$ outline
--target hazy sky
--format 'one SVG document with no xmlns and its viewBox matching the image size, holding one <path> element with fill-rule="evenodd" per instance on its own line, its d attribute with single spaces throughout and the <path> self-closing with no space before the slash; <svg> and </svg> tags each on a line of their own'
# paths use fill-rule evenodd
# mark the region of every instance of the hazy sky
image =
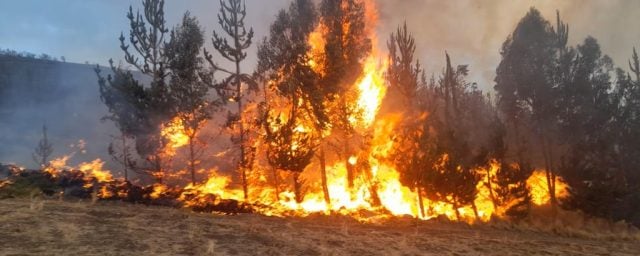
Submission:
<svg viewBox="0 0 640 256">
<path fill-rule="evenodd" d="M 555 20 L 555 9 L 559 10 L 564 19 L 570 26 L 570 40 L 572 44 L 580 43 L 588 34 L 596 37 L 603 47 L 603 51 L 613 57 L 616 64 L 624 66 L 633 46 L 640 45 L 640 31 L 637 26 L 640 15 L 640 1 L 632 0 L 487 0 L 483 1 L 467 0 L 378 0 L 380 45 L 383 46 L 389 33 L 405 20 L 416 37 L 418 46 L 418 56 L 427 66 L 429 73 L 438 72 L 444 61 L 443 53 L 447 49 L 456 64 L 470 64 L 472 80 L 478 81 L 483 88 L 491 88 L 496 66 L 500 59 L 499 50 L 501 45 L 523 15 L 533 6 L 537 7 L 548 20 Z M 122 56 L 117 39 L 121 31 L 128 32 L 128 23 L 125 14 L 129 5 L 139 8 L 140 0 L 0 0 L 0 47 L 36 53 L 46 53 L 56 57 L 63 56 L 70 62 L 88 62 L 105 64 L 108 59 L 120 60 Z M 191 0 L 187 1 L 167 0 L 166 9 L 168 24 L 174 25 L 185 11 L 190 10 L 206 28 L 208 35 L 217 25 L 218 0 Z M 258 38 L 263 38 L 278 9 L 286 6 L 290 0 L 247 0 L 248 16 L 247 23 L 253 26 Z M 212 48 L 209 40 L 206 47 Z"/>
</svg>

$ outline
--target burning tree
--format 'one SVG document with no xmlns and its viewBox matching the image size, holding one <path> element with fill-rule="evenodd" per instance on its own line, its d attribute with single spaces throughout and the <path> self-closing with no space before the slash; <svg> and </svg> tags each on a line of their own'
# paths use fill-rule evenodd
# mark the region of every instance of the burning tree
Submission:
<svg viewBox="0 0 640 256">
<path fill-rule="evenodd" d="M 268 147 L 267 152 L 267 157 L 270 164 L 277 169 L 286 170 L 293 173 L 293 179 L 295 199 L 297 203 L 302 203 L 304 197 L 302 188 L 303 182 L 299 176 L 310 163 L 315 151 L 317 144 L 317 139 L 299 123 L 298 110 L 292 103 L 287 118 L 283 114 L 279 114 L 275 117 L 272 116 L 272 110 L 265 113 L 266 118 L 264 122 L 266 134 L 265 139 Z M 295 100 L 297 99 L 294 95 L 291 99 Z"/>
<path fill-rule="evenodd" d="M 188 13 L 170 33 L 162 26 L 155 30 L 162 1 L 145 1 L 145 21 L 151 19 L 151 29 L 140 29 L 142 17 L 132 18 L 132 46 L 143 59 L 141 63 L 122 45 L 127 61 L 152 78 L 151 86 L 144 86 L 134 79 L 131 72 L 111 66 L 113 74 L 100 80 L 102 98 L 125 138 L 136 138 L 138 154 L 146 156 L 139 146 L 159 129 L 158 156 L 173 156 L 167 150 L 189 145 L 189 169 L 192 181 L 179 198 L 186 205 L 213 205 L 226 199 L 248 203 L 251 196 L 257 204 L 255 210 L 277 215 L 291 212 L 302 215 L 314 212 L 337 212 L 357 215 L 364 210 L 387 215 L 411 215 L 424 220 L 442 214 L 456 220 L 488 220 L 492 214 L 521 216 L 527 212 L 530 197 L 528 179 L 533 169 L 519 151 L 516 162 L 512 160 L 506 141 L 511 136 L 489 98 L 466 80 L 468 66 L 453 66 L 447 53 L 445 69 L 439 81 L 433 79 L 428 83 L 423 70 L 415 57 L 416 43 L 406 24 L 392 34 L 387 44 L 389 55 L 380 54 L 373 43 L 375 18 L 368 0 L 322 0 L 317 11 L 313 0 L 294 0 L 288 8 L 279 12 L 268 36 L 258 48 L 258 66 L 254 76 L 243 73 L 240 67 L 247 58 L 253 37 L 253 31 L 245 27 L 246 8 L 241 0 L 223 0 L 218 18 L 223 34 L 213 33 L 213 45 L 219 55 L 231 68 L 216 63 L 213 55 L 203 49 L 204 57 L 198 56 L 204 40 L 199 24 Z M 238 170 L 242 185 L 234 189 L 231 178 L 212 171 L 206 182 L 196 183 L 198 133 L 211 117 L 218 104 L 227 106 L 230 111 L 227 122 L 233 142 L 239 144 Z M 543 25 L 546 45 L 539 57 L 552 62 L 539 64 L 535 59 L 528 63 L 541 70 L 539 78 L 554 84 L 552 90 L 538 88 L 543 92 L 558 92 L 566 79 L 563 64 L 570 50 L 559 50 L 563 32 L 551 32 Z M 508 122 L 529 123 L 534 115 L 530 102 L 531 88 L 509 88 L 502 79 L 519 82 L 506 66 L 499 70 L 501 110 Z M 276 198 L 272 200 L 271 189 L 261 186 L 267 176 L 262 168 L 254 168 L 253 160 L 268 162 L 278 179 L 281 170 L 288 172 L 293 179 L 292 189 L 282 192 L 276 183 Z M 532 50 L 516 39 L 505 44 L 504 63 L 526 69 L 517 58 L 506 57 L 508 51 Z M 318 157 L 322 184 L 308 169 L 314 156 Z M 264 102 L 256 103 L 260 96 L 248 93 L 257 89 L 256 76 L 264 83 Z M 555 95 L 553 107 L 543 107 L 541 112 L 574 107 L 560 105 Z M 158 195 L 167 191 L 167 186 L 154 186 L 152 195 Z M 157 40 L 165 42 L 158 46 L 156 59 L 151 41 Z M 216 93 L 220 101 L 210 99 L 210 88 Z M 224 73 L 223 79 L 216 82 L 213 75 Z M 524 131 L 515 138 L 530 136 L 529 131 Z M 557 121 L 548 135 L 555 136 Z M 161 102 L 167 103 L 156 111 L 153 107 Z M 167 35 L 166 41 L 151 31 Z M 289 200 L 288 194 L 295 194 L 295 203 Z M 122 156 L 122 162 L 129 163 L 129 156 Z M 551 119 L 563 116 L 554 112 Z M 333 145 L 336 151 L 324 151 Z M 206 59 L 210 69 L 203 68 Z"/>
<path fill-rule="evenodd" d="M 406 22 L 403 27 L 398 27 L 397 31 L 391 35 L 387 45 L 389 52 L 389 64 L 386 76 L 389 85 L 387 101 L 387 105 L 395 109 L 387 111 L 398 111 L 407 117 L 399 128 L 399 133 L 395 137 L 396 143 L 399 145 L 393 157 L 398 171 L 402 174 L 403 182 L 413 187 L 418 197 L 420 216 L 425 216 L 423 201 L 422 197 L 423 193 L 422 176 L 434 161 L 433 156 L 433 145 L 431 141 L 429 127 L 424 125 L 428 109 L 419 104 L 419 91 L 425 82 L 424 73 L 418 61 L 414 59 L 415 47 L 415 38 L 408 32 Z"/>
<path fill-rule="evenodd" d="M 505 140 L 507 133 L 506 125 L 498 116 L 497 110 L 492 107 L 491 109 L 494 113 L 493 118 L 488 119 L 490 122 L 487 146 L 486 152 L 480 153 L 484 155 L 485 166 L 480 169 L 481 181 L 488 190 L 492 205 L 499 216 L 504 213 L 508 216 L 516 218 L 524 218 L 529 212 L 531 197 L 529 189 L 527 184 L 527 180 L 533 172 L 533 168 L 527 163 L 522 161 L 511 162 L 507 157 L 509 149 Z"/>
<path fill-rule="evenodd" d="M 475 201 L 477 190 L 476 186 L 479 177 L 474 169 L 479 165 L 478 150 L 473 147 L 473 138 L 470 133 L 470 128 L 474 121 L 469 115 L 477 104 L 472 104 L 474 98 L 482 98 L 482 94 L 463 79 L 468 73 L 467 66 L 463 65 L 453 68 L 448 54 L 446 54 L 446 64 L 445 71 L 439 82 L 438 92 L 440 100 L 444 101 L 443 106 L 435 115 L 431 121 L 437 136 L 435 151 L 438 157 L 433 170 L 425 174 L 423 178 L 428 197 L 433 200 L 448 202 L 453 206 L 457 219 L 461 219 L 459 208 L 466 205 L 471 205 L 474 211 L 475 216 L 479 217 Z"/>
<path fill-rule="evenodd" d="M 363 64 L 372 51 L 372 43 L 367 30 L 365 2 L 354 0 L 323 0 L 320 5 L 320 24 L 318 28 L 323 40 L 319 46 L 320 58 L 317 64 L 321 74 L 320 83 L 322 87 L 322 93 L 326 99 L 326 108 L 333 132 L 342 134 L 338 148 L 342 148 L 341 156 L 344 160 L 347 167 L 347 183 L 350 189 L 354 187 L 355 171 L 349 160 L 353 155 L 351 147 L 351 140 L 355 133 L 355 124 L 354 120 L 361 119 L 362 112 L 354 102 L 357 102 L 358 93 L 353 86 L 364 72 Z M 325 162 L 324 147 L 320 147 L 320 162 Z M 326 170 L 322 169 L 322 174 L 326 177 Z"/>
<path fill-rule="evenodd" d="M 121 133 L 122 143 L 120 147 L 121 153 L 117 153 L 113 143 L 110 147 L 110 153 L 122 164 L 127 178 L 128 166 L 152 175 L 161 183 L 167 167 L 166 161 L 175 154 L 170 147 L 175 147 L 171 137 L 167 132 L 168 126 L 178 126 L 180 131 L 172 131 L 186 136 L 190 151 L 189 160 L 192 182 L 196 182 L 195 169 L 197 164 L 196 137 L 199 130 L 210 116 L 211 107 L 217 105 L 207 99 L 209 88 L 199 77 L 208 77 L 203 70 L 203 59 L 198 56 L 203 44 L 203 33 L 196 19 L 185 13 L 182 24 L 174 28 L 170 33 L 165 24 L 164 13 L 164 0 L 143 0 L 144 13 L 134 14 L 131 6 L 127 15 L 131 25 L 129 39 L 127 45 L 124 35 L 120 35 L 121 48 L 125 54 L 125 61 L 150 78 L 150 84 L 147 86 L 135 79 L 131 71 L 115 67 L 110 59 L 111 74 L 103 78 L 100 68 L 95 68 L 99 81 L 101 99 L 109 109 L 110 115 L 105 118 L 115 122 Z M 126 138 L 135 138 L 135 148 L 138 155 L 144 158 L 149 166 L 140 166 L 133 160 L 128 148 Z"/>
<path fill-rule="evenodd" d="M 102 99 L 120 97 L 131 100 L 129 105 L 139 108 L 133 112 L 136 116 L 135 132 L 136 150 L 151 166 L 140 168 L 147 173 L 152 174 L 160 180 L 165 167 L 163 152 L 165 141 L 161 134 L 161 127 L 172 118 L 171 101 L 166 80 L 168 73 L 168 59 L 165 53 L 165 36 L 170 31 L 166 28 L 164 14 L 164 0 L 143 0 L 144 14 L 139 12 L 134 15 L 131 5 L 126 17 L 130 20 L 129 44 L 127 44 L 124 35 L 120 35 L 120 47 L 125 54 L 125 61 L 135 67 L 142 73 L 150 77 L 151 82 L 149 87 L 144 87 L 137 83 L 126 87 L 131 90 L 124 91 L 116 89 L 112 90 L 104 89 L 100 93 L 125 93 L 130 95 L 101 95 Z M 122 114 L 126 115 L 126 113 L 111 111 L 115 115 Z M 129 51 L 132 45 L 135 51 Z M 115 102 L 104 102 L 108 105 Z"/>
<path fill-rule="evenodd" d="M 200 75 L 204 73 L 203 68 L 203 59 L 199 55 L 204 43 L 203 31 L 195 18 L 186 13 L 183 18 L 182 24 L 174 28 L 171 32 L 171 38 L 165 49 L 168 60 L 168 67 L 171 71 L 170 81 L 169 86 L 172 105 L 172 112 L 174 113 L 182 128 L 181 132 L 187 136 L 187 142 L 189 149 L 189 170 L 191 174 L 191 180 L 194 185 L 197 182 L 196 177 L 196 166 L 198 165 L 197 138 L 198 133 L 207 120 L 211 119 L 211 115 L 212 111 L 218 104 L 217 100 L 211 101 L 208 98 L 209 86 L 200 79 Z"/>
<path fill-rule="evenodd" d="M 498 103 L 500 107 L 517 127 L 523 124 L 530 125 L 529 129 L 538 137 L 540 149 L 547 177 L 548 190 L 551 198 L 551 203 L 555 209 L 556 201 L 555 193 L 556 171 L 556 163 L 553 141 L 557 138 L 558 120 L 555 114 L 558 98 L 556 91 L 566 79 L 566 69 L 562 67 L 563 60 L 568 53 L 566 45 L 568 34 L 568 26 L 562 22 L 558 16 L 556 29 L 540 15 L 539 11 L 532 8 L 529 12 L 520 22 L 513 33 L 504 44 L 502 50 L 502 60 L 497 70 L 496 83 L 495 89 L 498 93 Z"/>
<path fill-rule="evenodd" d="M 115 161 L 119 162 L 123 167 L 123 172 L 126 180 L 128 180 L 128 173 L 129 167 L 135 166 L 135 161 L 133 160 L 127 144 L 127 139 L 135 136 L 139 131 L 139 126 L 144 117 L 142 112 L 145 102 L 141 100 L 145 94 L 143 86 L 134 79 L 132 73 L 129 71 L 113 65 L 113 61 L 110 61 L 110 66 L 112 73 L 105 78 L 101 75 L 101 71 L 100 67 L 96 67 L 95 71 L 99 79 L 98 81 L 101 101 L 108 107 L 110 114 L 104 117 L 103 120 L 109 120 L 113 121 L 120 132 L 120 142 L 119 151 L 112 141 L 109 146 L 109 152 Z"/>
<path fill-rule="evenodd" d="M 296 201 L 301 203 L 303 198 L 299 176 L 310 163 L 318 143 L 309 124 L 317 123 L 318 116 L 314 116 L 313 109 L 324 103 L 316 97 L 321 89 L 318 85 L 318 76 L 313 69 L 308 55 L 309 47 L 307 40 L 315 25 L 315 10 L 311 0 L 298 0 L 293 2 L 287 11 L 281 10 L 271 28 L 270 35 L 259 48 L 259 59 L 258 72 L 268 80 L 269 90 L 273 91 L 285 101 L 278 104 L 279 98 L 271 98 L 265 104 L 263 123 L 266 132 L 265 140 L 268 147 L 267 156 L 269 163 L 276 168 L 293 172 L 294 186 Z M 284 107 L 278 108 L 282 103 Z"/>
<path fill-rule="evenodd" d="M 243 86 L 249 86 L 249 89 L 258 90 L 257 85 L 250 75 L 242 72 L 240 65 L 246 59 L 247 55 L 246 51 L 251 46 L 254 33 L 252 28 L 247 31 L 244 20 L 246 16 L 246 7 L 243 0 L 220 0 L 220 11 L 218 15 L 218 22 L 229 39 L 213 30 L 213 46 L 219 54 L 233 65 L 233 69 L 228 69 L 221 66 L 216 63 L 211 54 L 204 50 L 205 57 L 211 66 L 214 72 L 221 72 L 228 76 L 221 81 L 216 83 L 211 83 L 211 85 L 217 92 L 223 103 L 235 102 L 237 106 L 237 112 L 228 116 L 228 123 L 233 126 L 237 126 L 238 138 L 231 138 L 239 145 L 240 153 L 239 169 L 241 176 L 245 201 L 248 199 L 248 190 L 247 171 L 251 169 L 256 149 L 249 145 L 247 136 L 248 132 L 247 121 L 244 117 L 245 107 L 244 103 L 247 90 Z"/>
</svg>

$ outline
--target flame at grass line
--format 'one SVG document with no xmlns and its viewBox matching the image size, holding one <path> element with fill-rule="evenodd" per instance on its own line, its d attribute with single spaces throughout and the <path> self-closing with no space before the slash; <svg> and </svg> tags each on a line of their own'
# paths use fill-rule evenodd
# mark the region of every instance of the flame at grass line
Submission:
<svg viewBox="0 0 640 256">
<path fill-rule="evenodd" d="M 550 200 L 550 196 L 549 189 L 547 183 L 547 179 L 545 170 L 536 170 L 527 180 L 527 184 L 529 188 L 531 196 L 531 202 L 537 205 L 542 205 L 547 204 Z M 560 177 L 556 177 L 555 186 L 555 194 L 557 198 L 564 198 L 568 196 L 568 186 Z"/>
<path fill-rule="evenodd" d="M 105 162 L 100 159 L 96 159 L 90 162 L 83 162 L 76 166 L 68 166 L 67 163 L 73 156 L 75 154 L 68 154 L 70 155 L 65 155 L 52 160 L 49 162 L 49 166 L 45 167 L 43 171 L 48 173 L 55 177 L 59 176 L 60 171 L 65 169 L 70 170 L 76 170 L 82 172 L 86 181 L 94 179 L 98 182 L 109 182 L 114 180 L 111 171 L 103 169 Z"/>
</svg>

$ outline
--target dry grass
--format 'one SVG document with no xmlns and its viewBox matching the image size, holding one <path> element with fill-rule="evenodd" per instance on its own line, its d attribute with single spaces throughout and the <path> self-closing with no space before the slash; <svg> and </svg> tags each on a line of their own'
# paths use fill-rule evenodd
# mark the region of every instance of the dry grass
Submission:
<svg viewBox="0 0 640 256">
<path fill-rule="evenodd" d="M 3 242 L 0 248 L 0 255 L 535 255 L 539 254 L 558 255 L 640 255 L 640 242 L 632 231 L 616 232 L 615 226 L 603 235 L 566 224 L 560 228 L 547 228 L 533 222 L 522 223 L 517 225 L 501 222 L 472 226 L 465 224 L 447 223 L 434 221 L 418 222 L 408 219 L 398 219 L 376 224 L 362 224 L 346 217 L 315 217 L 282 219 L 255 215 L 221 216 L 193 213 L 184 210 L 105 202 L 72 202 L 56 200 L 45 200 L 37 196 L 30 199 L 0 200 L 0 236 Z M 584 225 L 596 225 L 592 223 L 578 221 Z"/>
</svg>

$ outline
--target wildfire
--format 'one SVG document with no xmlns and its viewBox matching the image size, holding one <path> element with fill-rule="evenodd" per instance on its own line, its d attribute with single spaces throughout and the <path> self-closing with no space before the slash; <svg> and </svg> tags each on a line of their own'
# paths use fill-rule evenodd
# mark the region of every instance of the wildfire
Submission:
<svg viewBox="0 0 640 256">
<path fill-rule="evenodd" d="M 172 152 L 172 150 L 183 147 L 189 143 L 189 137 L 185 131 L 185 127 L 182 120 L 178 117 L 175 117 L 172 121 L 164 125 L 161 131 L 161 135 L 168 140 L 167 147 L 167 151 Z"/>
<path fill-rule="evenodd" d="M 492 192 L 496 185 L 491 182 L 491 177 L 497 175 L 501 163 L 493 160 L 489 167 L 473 170 L 484 178 L 474 187 L 478 192 L 472 206 L 466 206 L 456 209 L 451 202 L 430 201 L 425 195 L 428 191 L 420 191 L 402 183 L 401 174 L 389 158 L 398 147 L 392 138 L 398 127 L 407 117 L 397 113 L 378 113 L 387 92 L 385 73 L 388 66 L 387 57 L 375 47 L 376 38 L 375 29 L 377 17 L 373 1 L 366 1 L 366 32 L 374 44 L 373 50 L 362 63 L 362 73 L 350 89 L 358 94 L 348 105 L 357 109 L 361 113 L 348 118 L 361 134 L 359 138 L 343 143 L 354 144 L 355 152 L 348 152 L 338 157 L 332 156 L 326 164 L 326 191 L 331 199 L 325 199 L 325 192 L 319 181 L 316 164 L 312 164 L 299 174 L 305 182 L 305 193 L 302 202 L 298 203 L 291 188 L 277 182 L 291 179 L 293 174 L 283 174 L 267 167 L 264 161 L 249 171 L 250 198 L 246 202 L 243 189 L 237 189 L 231 176 L 223 175 L 216 169 L 198 171 L 209 175 L 205 182 L 194 184 L 190 183 L 183 188 L 173 188 L 165 184 L 154 184 L 149 195 L 150 199 L 157 199 L 173 191 L 179 191 L 177 200 L 187 207 L 197 207 L 229 200 L 255 205 L 258 212 L 267 215 L 282 216 L 286 215 L 305 216 L 313 213 L 338 214 L 349 215 L 364 221 L 371 217 L 408 216 L 423 219 L 445 216 L 451 220 L 472 221 L 487 221 L 493 216 L 504 216 L 504 210 L 497 207 L 492 199 Z M 176 117 L 162 127 L 161 134 L 167 141 L 164 150 L 165 154 L 173 156 L 177 150 L 189 144 L 192 132 L 185 125 L 180 117 Z M 309 38 L 308 65 L 317 73 L 324 74 L 323 59 L 328 29 L 321 21 Z M 545 172 L 538 170 L 533 173 L 527 181 L 534 205 L 548 204 L 550 200 Z M 92 182 L 110 182 L 115 181 L 109 171 L 103 169 L 104 162 L 98 159 L 91 162 L 80 164 L 76 169 L 84 173 L 88 186 Z M 65 167 L 70 155 L 55 160 L 44 170 L 55 176 L 59 170 Z M 314 124 L 296 123 L 292 131 L 299 134 L 314 134 Z M 567 195 L 567 185 L 559 178 L 556 182 L 556 196 L 561 198 Z M 279 122 L 270 123 L 272 131 L 278 131 L 289 117 L 285 113 L 279 115 Z M 186 176 L 186 169 L 172 173 L 155 174 L 178 178 Z M 101 186 L 99 196 L 106 197 L 114 196 L 106 186 Z M 295 141 L 288 145 L 293 152 L 302 146 Z M 254 147 L 258 153 L 265 146 L 255 141 Z M 331 130 L 323 130 L 322 137 L 331 138 Z M 211 157 L 222 158 L 230 151 L 223 151 Z M 350 171 L 354 174 L 353 181 L 349 181 Z M 290 104 L 305 105 L 301 101 Z M 448 155 L 440 157 L 446 162 Z M 273 105 L 284 104 L 276 101 Z"/>
<path fill-rule="evenodd" d="M 318 63 L 322 63 L 322 56 L 324 55 L 324 51 L 326 43 L 324 36 L 328 31 L 325 25 L 321 21 L 316 28 L 309 36 L 308 43 L 311 48 L 307 56 L 309 59 L 308 63 L 311 68 L 316 72 L 322 75 L 324 74 L 323 67 Z"/>
<path fill-rule="evenodd" d="M 391 114 L 379 115 L 380 107 L 387 91 L 384 75 L 388 64 L 385 54 L 379 52 L 375 44 L 377 40 L 375 30 L 377 16 L 374 1 L 366 1 L 366 12 L 367 26 L 365 30 L 374 43 L 371 53 L 362 64 L 362 73 L 356 83 L 352 85 L 358 95 L 352 103 L 362 114 L 348 118 L 351 123 L 358 126 L 360 130 L 370 136 L 370 145 L 360 153 L 348 157 L 346 161 L 336 161 L 327 166 L 327 189 L 330 196 L 330 202 L 326 203 L 319 183 L 313 181 L 318 180 L 310 167 L 301 175 L 308 178 L 307 190 L 301 203 L 296 202 L 294 192 L 289 189 L 285 189 L 278 192 L 267 181 L 267 171 L 259 167 L 254 170 L 249 182 L 254 191 L 250 197 L 250 203 L 269 206 L 258 210 L 263 214 L 280 216 L 285 215 L 305 216 L 314 213 L 336 213 L 350 215 L 362 220 L 368 219 L 361 213 L 370 212 L 379 217 L 400 216 L 405 215 L 425 219 L 441 216 L 454 220 L 459 216 L 466 221 L 480 220 L 487 221 L 494 215 L 502 216 L 505 212 L 495 207 L 490 196 L 492 187 L 484 180 L 477 184 L 478 195 L 474 201 L 475 209 L 467 206 L 456 209 L 450 203 L 430 201 L 424 196 L 419 196 L 418 192 L 400 183 L 400 174 L 391 163 L 386 160 L 396 147 L 391 139 L 397 126 L 405 117 L 399 114 Z M 210 200 L 230 199 L 244 201 L 242 191 L 231 187 L 231 178 L 219 174 L 214 169 L 206 182 L 200 185 L 188 185 L 180 198 L 188 206 L 202 205 Z M 324 74 L 322 63 L 326 41 L 324 37 L 329 30 L 321 21 L 309 37 L 308 42 L 310 49 L 308 55 L 308 64 L 319 74 Z M 536 180 L 542 172 L 536 172 L 529 180 L 535 204 L 548 204 L 548 193 L 545 189 L 543 180 Z M 475 170 L 479 173 L 487 173 L 491 176 L 495 176 L 499 165 L 495 160 L 488 169 Z M 184 137 L 178 134 L 171 137 L 175 148 L 184 145 Z M 293 130 L 298 133 L 310 132 L 312 125 L 298 124 Z M 351 187 L 347 182 L 348 168 L 353 168 L 357 174 Z M 563 191 L 566 186 L 558 180 L 558 191 Z M 425 207 L 425 213 L 421 214 L 419 199 Z M 173 121 L 171 127 L 179 127 L 181 123 Z M 323 136 L 330 137 L 330 132 L 323 130 Z M 280 175 L 276 172 L 275 176 L 278 180 Z M 298 147 L 294 142 L 291 147 Z M 348 28 L 346 24 L 342 27 Z"/>
<path fill-rule="evenodd" d="M 534 204 L 539 205 L 543 205 L 549 203 L 550 200 L 549 189 L 547 185 L 547 178 L 546 174 L 544 170 L 537 170 L 527 179 L 527 184 L 530 189 L 531 196 L 531 200 Z M 561 179 L 557 177 L 555 182 L 556 186 L 555 189 L 555 193 L 557 198 L 562 198 L 567 196 L 568 192 L 566 183 Z"/>
<path fill-rule="evenodd" d="M 198 185 L 190 184 L 185 187 L 183 192 L 180 196 L 179 200 L 185 202 L 185 206 L 190 207 L 207 203 L 208 200 L 212 198 L 218 199 L 231 199 L 239 201 L 243 200 L 242 190 L 231 189 L 229 186 L 231 182 L 230 177 L 219 175 L 216 170 L 209 170 L 210 176 L 204 184 Z"/>
<path fill-rule="evenodd" d="M 363 111 L 363 122 L 366 127 L 370 126 L 374 121 L 380 107 L 382 100 L 386 93 L 386 88 L 383 75 L 387 65 L 378 65 L 379 61 L 374 56 L 370 56 L 367 60 L 364 66 L 364 74 L 357 86 L 360 93 L 357 104 L 359 108 Z"/>
<path fill-rule="evenodd" d="M 85 177 L 90 178 L 95 178 L 99 182 L 109 182 L 114 180 L 109 170 L 103 170 L 104 162 L 99 159 L 93 160 L 95 161 L 80 164 L 77 169 L 82 172 L 85 173 Z"/>
</svg>

